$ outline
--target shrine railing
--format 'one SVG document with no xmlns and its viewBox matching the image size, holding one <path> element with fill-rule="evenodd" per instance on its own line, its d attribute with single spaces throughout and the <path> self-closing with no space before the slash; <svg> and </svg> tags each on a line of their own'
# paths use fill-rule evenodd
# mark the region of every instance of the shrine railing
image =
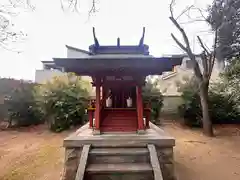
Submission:
<svg viewBox="0 0 240 180">
<path fill-rule="evenodd" d="M 144 124 L 144 128 L 146 129 L 150 128 L 149 125 L 150 119 L 151 121 L 151 108 L 149 103 L 144 103 L 143 114 L 144 120 L 143 118 Z M 89 128 L 94 128 L 94 113 L 96 108 L 95 104 L 95 100 L 91 100 L 89 104 L 89 106 L 87 110 L 89 123 Z M 100 112 L 102 115 L 102 111 L 104 110 L 103 102 L 104 103 L 101 99 L 101 107 L 100 105 L 101 109 Z M 120 109 L 124 110 L 137 109 L 135 108 L 121 108 Z M 112 108 L 113 109 L 118 109 L 120 108 Z"/>
</svg>

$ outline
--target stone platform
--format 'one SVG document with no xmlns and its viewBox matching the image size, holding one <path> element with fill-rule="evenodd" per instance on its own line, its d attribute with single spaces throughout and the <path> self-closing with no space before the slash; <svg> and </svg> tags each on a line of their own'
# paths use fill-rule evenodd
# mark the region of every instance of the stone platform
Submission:
<svg viewBox="0 0 240 180">
<path fill-rule="evenodd" d="M 80 159 L 83 149 L 83 145 L 91 145 L 92 148 L 99 148 L 104 149 L 115 148 L 115 150 L 120 148 L 122 149 L 135 148 L 133 149 L 147 147 L 148 144 L 154 145 L 157 153 L 157 157 L 161 168 L 163 180 L 174 180 L 175 178 L 174 168 L 173 153 L 173 148 L 175 145 L 175 139 L 167 134 L 167 133 L 158 127 L 153 124 L 150 124 L 150 129 L 146 130 L 146 133 L 142 134 L 132 133 L 112 133 L 97 135 L 93 135 L 92 129 L 89 129 L 89 124 L 86 124 L 79 129 L 64 140 L 65 154 L 64 171 L 62 180 L 75 180 L 77 170 L 80 163 Z M 109 156 L 105 156 L 105 161 L 107 162 Z M 125 156 L 122 161 L 128 161 Z M 88 163 L 86 160 L 86 168 Z"/>
</svg>

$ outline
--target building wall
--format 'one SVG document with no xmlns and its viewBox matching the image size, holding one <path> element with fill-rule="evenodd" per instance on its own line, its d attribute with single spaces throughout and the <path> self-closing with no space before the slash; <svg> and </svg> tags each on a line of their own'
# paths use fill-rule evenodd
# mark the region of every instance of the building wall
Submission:
<svg viewBox="0 0 240 180">
<path fill-rule="evenodd" d="M 39 83 L 43 83 L 51 79 L 56 76 L 61 76 L 65 74 L 62 70 L 50 69 L 48 69 L 43 63 L 43 69 L 41 70 L 36 70 L 35 75 L 35 82 Z M 87 57 L 90 56 L 86 53 L 69 48 L 67 48 L 67 58 L 76 58 L 83 57 Z M 91 81 L 91 78 L 87 76 L 84 76 L 83 79 L 87 81 Z"/>
<path fill-rule="evenodd" d="M 192 65 L 190 59 L 186 57 L 185 59 L 184 57 L 182 64 L 179 66 L 175 67 L 173 72 L 166 72 L 161 76 L 159 78 L 159 88 L 163 95 L 164 95 L 164 99 L 163 104 L 164 102 L 164 107 L 162 108 L 162 112 L 168 114 L 176 114 L 178 111 L 178 106 L 182 104 L 181 94 L 178 90 L 178 84 L 181 84 L 185 82 L 190 79 L 193 75 L 194 77 L 194 73 L 192 69 Z M 215 63 L 210 81 L 212 82 L 216 82 L 220 79 L 219 74 L 223 69 L 224 68 L 222 64 L 216 63 Z M 201 60 L 199 56 L 196 60 L 200 62 L 200 67 L 202 71 Z"/>
<path fill-rule="evenodd" d="M 180 97 L 182 96 L 164 96 L 163 98 L 163 102 L 162 113 L 165 114 L 177 114 L 178 112 L 178 108 L 183 102 L 182 98 Z"/>
<path fill-rule="evenodd" d="M 180 95 L 182 94 L 178 92 L 178 84 L 184 83 L 186 80 L 191 79 L 192 76 L 194 76 L 194 73 L 192 68 L 191 61 L 188 59 L 190 58 L 184 58 L 182 63 L 180 66 L 176 66 L 172 72 L 167 72 L 163 73 L 163 75 L 159 77 L 159 88 L 163 95 L 168 96 L 173 96 Z M 220 79 L 219 74 L 223 69 L 223 68 L 222 64 L 216 63 L 215 63 L 210 81 L 212 82 L 216 82 Z M 197 58 L 197 61 L 201 62 L 201 58 Z M 200 69 L 202 69 L 201 63 L 200 64 Z"/>
<path fill-rule="evenodd" d="M 64 73 L 63 70 L 61 70 L 51 69 L 47 68 L 47 66 L 43 64 L 43 69 L 39 70 L 36 70 L 35 75 L 35 82 L 40 84 L 45 83 L 55 77 L 57 77 L 65 75 L 65 71 Z M 74 58 L 85 57 L 89 56 L 88 54 L 83 52 L 72 49 L 71 48 L 67 48 L 67 58 Z M 92 80 L 91 77 L 87 76 L 81 76 L 82 80 L 89 82 L 93 81 Z M 88 88 L 90 95 L 91 96 L 95 96 L 95 90 L 92 86 L 92 88 Z"/>
<path fill-rule="evenodd" d="M 36 70 L 35 75 L 35 82 L 41 84 L 46 82 L 52 79 L 53 77 L 65 75 L 63 74 L 66 74 L 58 70 L 50 69 L 44 69 L 42 70 Z"/>
</svg>

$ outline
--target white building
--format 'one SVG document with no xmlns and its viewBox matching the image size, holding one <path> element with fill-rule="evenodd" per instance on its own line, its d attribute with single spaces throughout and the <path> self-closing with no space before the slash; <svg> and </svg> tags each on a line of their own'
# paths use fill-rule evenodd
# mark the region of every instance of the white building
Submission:
<svg viewBox="0 0 240 180">
<path fill-rule="evenodd" d="M 164 72 L 159 78 L 159 87 L 164 96 L 176 96 L 181 94 L 177 91 L 178 87 L 177 85 L 180 83 L 184 83 L 185 81 L 189 79 L 194 75 L 192 62 L 189 58 L 188 56 L 184 56 L 182 63 L 180 66 L 176 66 L 173 71 L 169 72 Z M 210 81 L 212 82 L 216 82 L 219 78 L 219 73 L 222 72 L 222 71 L 224 67 L 222 63 L 216 62 L 215 63 L 212 73 Z M 196 60 L 197 60 L 200 66 L 200 69 L 203 70 L 202 61 L 200 55 L 196 56 Z"/>
<path fill-rule="evenodd" d="M 181 84 L 185 82 L 190 79 L 194 75 L 192 63 L 188 56 L 184 56 L 183 60 L 181 65 L 174 68 L 174 71 L 168 72 L 163 73 L 158 79 L 159 83 L 159 88 L 162 93 L 164 96 L 164 104 L 163 111 L 166 113 L 176 113 L 179 105 L 182 104 L 182 100 L 180 97 L 181 93 L 179 92 L 178 91 L 178 84 Z M 218 81 L 219 77 L 219 73 L 222 72 L 223 68 L 224 68 L 224 64 L 216 62 L 213 68 L 213 70 L 210 81 L 214 82 Z M 199 63 L 201 71 L 202 69 L 201 60 L 200 56 L 196 56 L 196 59 Z"/>
<path fill-rule="evenodd" d="M 43 68 L 40 70 L 36 70 L 35 75 L 35 82 L 38 83 L 44 83 L 47 81 L 48 81 L 54 77 L 64 75 L 64 69 L 59 67 L 59 68 L 55 69 L 57 68 L 52 69 L 53 61 L 42 61 L 43 65 Z M 89 52 L 81 49 L 76 48 L 66 45 L 67 49 L 67 58 L 72 58 L 87 57 L 89 54 Z M 91 81 L 91 78 L 87 76 L 82 76 L 83 79 Z"/>
<path fill-rule="evenodd" d="M 53 69 L 53 61 L 42 61 L 43 65 L 43 68 L 40 70 L 36 70 L 35 75 L 35 82 L 41 84 L 46 82 L 52 79 L 53 77 L 65 75 L 64 69 L 60 67 L 58 68 L 54 67 Z M 81 49 L 76 48 L 69 46 L 66 45 L 67 49 L 67 58 L 72 58 L 87 57 L 89 54 L 89 52 Z M 92 81 L 91 77 L 87 76 L 81 76 L 81 77 L 83 80 L 91 82 Z M 95 89 L 93 86 L 90 93 L 90 96 L 95 96 Z"/>
</svg>

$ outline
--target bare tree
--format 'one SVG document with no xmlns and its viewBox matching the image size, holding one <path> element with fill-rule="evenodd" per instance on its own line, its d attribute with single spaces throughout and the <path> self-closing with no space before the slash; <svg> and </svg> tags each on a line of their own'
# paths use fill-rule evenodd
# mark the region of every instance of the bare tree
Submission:
<svg viewBox="0 0 240 180">
<path fill-rule="evenodd" d="M 79 10 L 81 6 L 81 0 L 60 0 L 61 2 L 62 9 L 64 10 L 66 9 L 74 11 L 79 12 Z M 91 2 L 91 6 L 89 10 L 89 15 L 93 13 L 97 12 L 97 10 L 96 5 L 98 1 L 96 0 L 88 0 Z"/>
<path fill-rule="evenodd" d="M 12 18 L 13 17 L 18 15 L 19 14 L 17 10 L 19 8 L 25 8 L 26 6 L 31 8 L 32 10 L 33 8 L 34 7 L 30 5 L 29 0 L 9 0 L 4 3 L 5 4 L 0 4 L 0 47 L 1 47 L 8 50 L 15 51 L 15 50 L 10 47 L 10 44 L 18 42 L 23 39 L 26 35 L 22 31 L 18 31 L 14 30 L 14 24 L 11 22 Z"/>
<path fill-rule="evenodd" d="M 202 110 L 202 115 L 203 131 L 205 135 L 210 136 L 214 136 L 213 132 L 212 123 L 210 117 L 208 101 L 208 97 L 209 83 L 213 69 L 214 63 L 215 63 L 217 39 L 217 35 L 218 31 L 217 29 L 215 30 L 214 39 L 213 49 L 211 50 L 203 43 L 202 39 L 198 36 L 197 37 L 198 40 L 202 49 L 202 52 L 201 57 L 203 70 L 201 72 L 201 69 L 199 63 L 196 59 L 196 57 L 190 45 L 188 36 L 187 36 L 186 32 L 178 21 L 179 17 L 186 13 L 192 8 L 194 8 L 194 6 L 189 6 L 184 9 L 180 15 L 176 16 L 175 17 L 173 9 L 175 4 L 175 0 L 172 0 L 170 6 L 170 10 L 171 16 L 169 17 L 171 21 L 181 34 L 183 39 L 183 42 L 179 42 L 181 41 L 173 34 L 171 34 L 171 35 L 173 39 L 180 48 L 185 52 L 186 52 L 192 62 L 193 66 L 194 73 L 196 77 L 199 86 L 199 90 L 198 92 L 200 97 Z M 203 20 L 208 20 L 202 14 L 200 9 L 198 9 L 200 13 Z"/>
</svg>

